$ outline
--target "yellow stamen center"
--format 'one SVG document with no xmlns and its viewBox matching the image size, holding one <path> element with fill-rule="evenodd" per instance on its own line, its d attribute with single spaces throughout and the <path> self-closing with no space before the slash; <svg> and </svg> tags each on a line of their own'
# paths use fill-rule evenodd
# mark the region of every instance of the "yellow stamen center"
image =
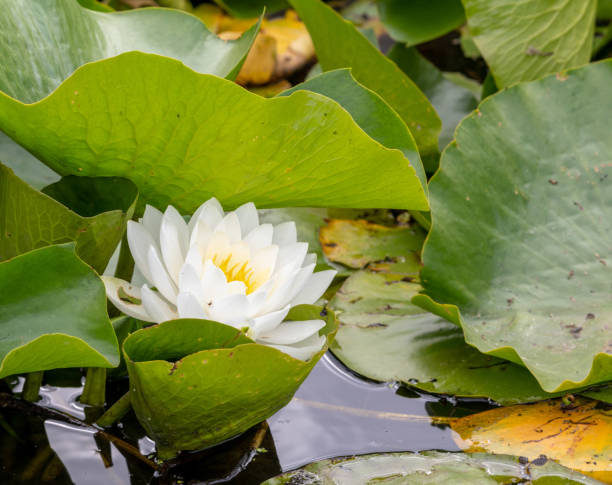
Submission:
<svg viewBox="0 0 612 485">
<path fill-rule="evenodd" d="M 256 290 L 260 285 L 255 276 L 253 269 L 249 267 L 248 261 L 242 262 L 232 262 L 232 255 L 230 254 L 225 259 L 221 259 L 218 255 L 213 258 L 213 263 L 225 273 L 228 282 L 239 281 L 243 282 L 246 287 L 246 294 L 249 294 Z"/>
</svg>

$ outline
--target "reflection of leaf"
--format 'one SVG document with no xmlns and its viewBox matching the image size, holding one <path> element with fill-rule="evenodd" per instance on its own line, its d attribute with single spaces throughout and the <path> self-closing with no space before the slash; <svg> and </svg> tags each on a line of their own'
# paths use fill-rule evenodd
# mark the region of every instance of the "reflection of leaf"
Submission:
<svg viewBox="0 0 612 485">
<path fill-rule="evenodd" d="M 0 262 L 31 250 L 45 246 L 75 241 L 78 256 L 101 274 L 123 235 L 126 220 L 132 216 L 138 192 L 129 180 L 112 178 L 67 177 L 47 187 L 44 194 L 30 187 L 14 175 L 10 169 L 0 164 Z"/>
<path fill-rule="evenodd" d="M 397 43 L 391 50 L 388 55 L 419 87 L 429 99 L 442 119 L 443 124 L 439 139 L 439 146 L 442 150 L 453 138 L 455 129 L 460 120 L 476 108 L 477 104 L 477 99 L 469 89 L 450 80 L 432 64 L 421 55 L 416 48 L 409 48 Z"/>
<path fill-rule="evenodd" d="M 113 367 L 120 363 L 116 337 L 106 312 L 106 299 L 104 285 L 91 268 L 76 257 L 72 245 L 50 246 L 21 255 L 0 264 L 0 333 L 3 337 L 0 341 L 0 378 L 15 374 L 67 367 Z"/>
<path fill-rule="evenodd" d="M 548 74 L 587 63 L 590 59 L 597 0 L 568 1 L 564 0 L 463 0 L 469 26 L 473 39 L 489 66 L 497 84 L 501 88 L 518 82 L 533 80 Z"/>
<path fill-rule="evenodd" d="M 52 168 L 61 173 L 94 176 L 121 176 L 131 179 L 137 186 L 144 201 L 162 207 L 171 203 L 184 213 L 190 213 L 204 200 L 214 195 L 229 209 L 252 200 L 260 207 L 301 205 L 306 206 L 382 207 L 428 209 L 425 191 L 415 169 L 398 150 L 386 149 L 366 135 L 345 110 L 332 100 L 310 92 L 298 92 L 289 97 L 265 99 L 248 92 L 230 81 L 194 72 L 173 59 L 134 52 L 81 67 L 49 97 L 34 105 L 24 105 L 0 93 L 0 128 Z"/>
<path fill-rule="evenodd" d="M 533 464 L 523 465 L 518 458 L 505 455 L 492 455 L 481 453 L 463 454 L 428 451 L 420 453 L 394 453 L 376 454 L 340 459 L 325 460 L 310 464 L 299 470 L 293 471 L 267 481 L 261 485 L 302 484 L 310 483 L 320 485 L 372 485 L 380 483 L 391 485 L 419 485 L 440 484 L 457 485 L 461 484 L 480 485 L 495 485 L 515 483 L 527 483 L 535 485 L 546 485 L 554 483 L 569 485 L 598 485 L 597 481 L 549 461 L 541 466 Z"/>
<path fill-rule="evenodd" d="M 24 102 L 38 101 L 50 93 L 77 68 L 86 63 L 115 56 L 124 52 L 136 50 L 176 58 L 198 72 L 214 74 L 223 77 L 235 77 L 257 33 L 256 25 L 239 40 L 232 42 L 223 41 L 207 30 L 201 21 L 179 10 L 145 9 L 111 13 L 96 12 L 82 7 L 74 0 L 0 0 L 1 13 L 0 20 L 0 90 Z"/>
<path fill-rule="evenodd" d="M 392 38 L 399 42 L 409 45 L 419 44 L 436 38 L 460 26 L 465 20 L 465 14 L 460 0 L 378 0 L 377 4 L 381 20 Z"/>
<path fill-rule="evenodd" d="M 411 164 L 425 187 L 426 185 L 426 177 L 422 167 L 418 150 L 413 137 L 403 121 L 378 94 L 358 83 L 353 77 L 349 69 L 339 69 L 323 73 L 300 84 L 281 94 L 288 95 L 299 90 L 311 91 L 328 97 L 339 103 L 351 116 L 356 123 L 372 138 L 386 147 L 400 149 Z"/>
<path fill-rule="evenodd" d="M 31 186 L 39 190 L 48 185 L 59 180 L 61 177 L 34 157 L 23 148 L 12 140 L 6 135 L 0 131 L 0 162 L 13 170 L 18 177 Z"/>
<path fill-rule="evenodd" d="M 170 456 L 178 450 L 192 450 L 216 444 L 240 433 L 266 419 L 289 402 L 296 390 L 325 351 L 326 347 L 307 362 L 299 361 L 273 348 L 253 343 L 237 329 L 219 323 L 200 320 L 174 320 L 135 332 L 125 340 L 124 349 L 132 389 L 131 402 L 140 422 L 157 444 L 160 455 Z M 291 320 L 322 319 L 322 308 L 309 305 L 303 305 L 293 308 L 287 318 Z M 321 332 L 331 341 L 336 330 L 333 312 L 326 312 L 327 325 Z"/>
<path fill-rule="evenodd" d="M 412 81 L 363 36 L 350 22 L 346 21 L 320 0 L 292 0 L 290 2 L 306 25 L 314 43 L 318 59 L 325 71 L 348 67 L 352 68 L 352 74 L 358 82 L 377 93 L 394 109 L 407 125 L 415 139 L 424 160 L 434 160 L 437 154 L 437 139 L 440 128 L 440 121 L 433 108 L 425 96 Z"/>
<path fill-rule="evenodd" d="M 565 74 L 515 86 L 488 98 L 480 106 L 478 112 L 465 119 L 457 129 L 456 143 L 450 145 L 444 153 L 439 171 L 430 184 L 433 224 L 423 252 L 424 267 L 421 277 L 426 294 L 439 302 L 458 306 L 461 311 L 460 321 L 467 341 L 483 352 L 526 365 L 547 392 L 570 389 L 612 379 L 612 342 L 610 338 L 612 303 L 610 297 L 612 210 L 611 172 L 612 144 L 607 119 L 612 108 L 612 97 L 600 95 L 608 92 L 612 83 L 612 60 L 591 65 Z M 417 297 L 415 302 L 433 311 L 438 311 L 427 297 Z"/>
<path fill-rule="evenodd" d="M 320 240 L 323 251 L 330 260 L 354 268 L 360 268 L 371 262 L 387 260 L 391 262 L 402 262 L 407 259 L 413 260 L 414 251 L 420 251 L 425 235 L 419 227 L 390 227 L 372 223 L 364 220 L 342 220 L 332 219 L 320 230 Z M 415 267 L 415 273 L 420 266 L 417 257 Z"/>
<path fill-rule="evenodd" d="M 357 373 L 378 381 L 400 381 L 429 392 L 469 397 L 487 397 L 504 404 L 534 401 L 550 397 L 540 387 L 528 371 L 520 366 L 480 353 L 464 342 L 461 330 L 454 325 L 418 308 L 410 303 L 410 299 L 421 288 L 404 275 L 382 274 L 359 271 L 347 279 L 330 303 L 330 307 L 336 311 L 339 322 L 339 330 L 332 348 L 335 355 L 346 365 Z"/>
<path fill-rule="evenodd" d="M 493 453 L 507 453 L 526 457 L 529 461 L 550 459 L 570 468 L 595 477 L 608 483 L 612 483 L 612 415 L 608 409 L 601 406 L 595 401 L 578 399 L 567 407 L 559 400 L 538 403 L 531 405 L 523 405 L 495 409 L 457 419 L 451 422 L 451 427 L 458 435 L 456 440 L 461 447 L 469 451 L 485 451 Z"/>
</svg>

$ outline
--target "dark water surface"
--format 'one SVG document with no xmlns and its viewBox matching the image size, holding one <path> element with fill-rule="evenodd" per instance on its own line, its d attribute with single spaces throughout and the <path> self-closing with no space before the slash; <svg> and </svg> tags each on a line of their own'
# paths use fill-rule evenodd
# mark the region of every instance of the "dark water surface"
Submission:
<svg viewBox="0 0 612 485">
<path fill-rule="evenodd" d="M 452 402 L 412 391 L 396 385 L 370 382 L 354 375 L 328 353 L 316 366 L 291 403 L 268 420 L 269 431 L 256 427 L 243 435 L 215 448 L 201 452 L 182 455 L 174 467 L 155 471 L 136 451 L 153 459 L 154 443 L 147 438 L 131 413 L 112 430 L 112 434 L 123 441 L 114 443 L 91 428 L 69 423 L 61 416 L 47 416 L 27 411 L 35 408 L 28 405 L 19 409 L 10 406 L 0 409 L 0 484 L 13 484 L 138 485 L 142 484 L 209 483 L 256 484 L 283 471 L 290 470 L 310 462 L 330 457 L 388 451 L 457 450 L 450 428 L 431 424 L 429 416 L 464 415 L 488 407 L 486 403 L 477 401 Z M 48 384 L 42 390 L 42 405 L 84 420 L 86 410 L 76 401 L 81 392 L 80 374 L 67 372 L 48 376 Z M 127 389 L 127 382 L 112 387 L 117 394 L 107 396 L 111 402 Z M 263 436 L 263 441 L 256 441 L 257 451 L 251 450 L 256 436 Z M 132 454 L 124 443 L 133 444 Z M 13 389 L 19 391 L 21 381 Z M 10 426 L 2 426 L 1 419 Z"/>
</svg>

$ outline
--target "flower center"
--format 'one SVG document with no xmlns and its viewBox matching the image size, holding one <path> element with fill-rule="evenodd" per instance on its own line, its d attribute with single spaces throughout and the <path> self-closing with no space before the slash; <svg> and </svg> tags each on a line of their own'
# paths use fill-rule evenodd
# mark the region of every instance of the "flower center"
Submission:
<svg viewBox="0 0 612 485">
<path fill-rule="evenodd" d="M 226 276 L 228 283 L 235 281 L 239 281 L 245 284 L 246 290 L 246 294 L 249 294 L 256 290 L 260 285 L 255 276 L 254 271 L 249 265 L 248 261 L 238 262 L 232 260 L 232 256 L 231 254 L 223 259 L 217 255 L 213 258 L 213 262 L 217 267 L 223 271 Z"/>
</svg>

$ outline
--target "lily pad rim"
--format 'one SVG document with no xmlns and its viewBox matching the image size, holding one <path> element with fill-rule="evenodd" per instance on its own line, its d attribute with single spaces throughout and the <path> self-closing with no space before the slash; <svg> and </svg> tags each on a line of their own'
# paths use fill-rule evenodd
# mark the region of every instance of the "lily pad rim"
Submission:
<svg viewBox="0 0 612 485">
<path fill-rule="evenodd" d="M 406 158 L 402 151 L 396 148 L 389 148 L 368 135 L 360 125 L 356 122 L 348 111 L 338 102 L 326 96 L 307 90 L 298 90 L 287 96 L 268 98 L 263 98 L 232 81 L 212 74 L 198 72 L 186 65 L 181 61 L 170 57 L 138 51 L 128 51 L 115 56 L 86 63 L 80 66 L 61 82 L 53 91 L 43 98 L 32 103 L 25 103 L 0 90 L 0 98 L 6 98 L 11 102 L 26 108 L 33 107 L 46 102 L 59 91 L 65 89 L 65 84 L 72 82 L 72 78 L 94 65 L 112 62 L 116 59 L 124 57 L 138 57 L 143 56 L 153 58 L 161 58 L 181 65 L 181 69 L 186 69 L 194 75 L 206 78 L 211 78 L 231 85 L 233 89 L 242 89 L 245 96 L 250 96 L 266 102 L 283 103 L 290 99 L 311 98 L 322 100 L 341 110 L 350 118 L 355 128 L 376 147 L 388 153 L 398 153 L 406 165 L 402 168 L 412 171 L 412 175 L 419 181 L 421 195 L 427 207 L 414 210 L 429 211 L 429 203 L 428 190 L 419 178 L 412 162 Z"/>
<path fill-rule="evenodd" d="M 140 360 L 133 360 L 129 355 L 125 347 L 132 335 L 152 330 L 161 326 L 187 320 L 192 321 L 202 320 L 201 321 L 230 328 L 237 331 L 236 339 L 241 336 L 250 340 L 243 331 L 235 327 L 212 320 L 192 318 L 181 318 L 169 320 L 142 328 L 130 334 L 124 341 L 122 347 L 122 351 L 126 359 L 135 364 L 143 364 L 160 365 L 158 363 L 174 365 L 178 368 L 184 359 L 205 355 L 211 352 L 227 354 L 225 353 L 231 353 L 241 348 L 261 348 L 259 352 L 270 353 L 270 359 L 276 359 L 280 357 L 287 358 L 299 365 L 309 365 L 314 359 L 316 360 L 330 348 L 339 326 L 333 311 L 327 309 L 328 315 L 331 314 L 333 327 L 328 332 L 323 334 L 326 338 L 326 342 L 322 349 L 307 361 L 297 359 L 283 352 L 276 348 L 261 344 L 252 341 L 248 343 L 239 344 L 230 348 L 224 348 L 204 349 L 186 355 L 177 360 L 174 364 L 164 359 Z M 319 336 L 327 327 L 330 322 L 326 322 L 326 326 L 319 330 Z"/>
</svg>

